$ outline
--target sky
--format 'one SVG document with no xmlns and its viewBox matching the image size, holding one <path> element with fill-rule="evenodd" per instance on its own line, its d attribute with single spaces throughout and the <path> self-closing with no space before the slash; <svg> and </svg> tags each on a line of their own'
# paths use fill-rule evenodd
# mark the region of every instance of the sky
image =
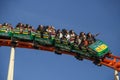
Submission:
<svg viewBox="0 0 120 80">
<path fill-rule="evenodd" d="M 39 24 L 46 25 L 52 25 L 57 29 L 62 29 L 64 28 L 69 30 L 72 29 L 78 34 L 81 32 L 85 32 L 86 33 L 90 32 L 94 34 L 99 33 L 101 34 L 97 37 L 97 38 L 103 41 L 108 44 L 109 47 L 114 55 L 120 56 L 120 42 L 119 44 L 120 36 L 120 0 L 1 0 L 0 3 L 0 23 L 8 22 L 14 26 L 19 22 L 21 22 L 25 24 L 29 24 L 37 28 Z M 108 67 L 104 66 L 100 67 L 96 66 L 90 61 L 87 60 L 81 61 L 76 60 L 74 57 L 67 55 L 57 55 L 52 52 L 38 50 L 24 49 L 16 48 L 15 51 L 15 63 L 14 80 L 114 80 L 114 70 Z M 9 61 L 10 53 L 10 47 L 6 47 L 2 46 L 1 48 L 0 46 L 0 80 L 7 80 L 7 74 Z"/>
</svg>

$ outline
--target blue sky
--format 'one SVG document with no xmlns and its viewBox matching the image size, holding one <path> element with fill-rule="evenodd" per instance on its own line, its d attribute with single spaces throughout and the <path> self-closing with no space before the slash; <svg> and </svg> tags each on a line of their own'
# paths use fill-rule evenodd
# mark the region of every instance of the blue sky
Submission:
<svg viewBox="0 0 120 80">
<path fill-rule="evenodd" d="M 101 39 L 102 40 L 108 44 L 112 52 L 116 55 L 120 56 L 120 48 L 119 44 L 120 36 L 120 0 L 1 0 L 0 5 L 0 23 L 8 22 L 15 26 L 18 22 L 27 23 L 35 27 L 36 29 L 39 24 L 48 25 L 53 25 L 57 29 L 61 28 L 59 29 L 65 28 L 69 30 L 72 29 L 77 33 L 84 31 L 85 33 L 90 32 L 94 34 L 96 33 L 100 33 L 100 34 L 97 38 Z M 80 61 L 77 60 L 71 56 L 67 55 L 61 55 L 63 56 L 55 55 L 55 54 L 51 52 L 35 50 L 25 49 L 16 48 L 15 65 L 15 69 L 14 80 L 112 80 L 114 79 L 113 70 L 105 66 L 99 67 L 96 66 L 89 61 L 88 60 Z M 0 80 L 6 80 L 10 53 L 10 47 L 0 47 Z"/>
</svg>

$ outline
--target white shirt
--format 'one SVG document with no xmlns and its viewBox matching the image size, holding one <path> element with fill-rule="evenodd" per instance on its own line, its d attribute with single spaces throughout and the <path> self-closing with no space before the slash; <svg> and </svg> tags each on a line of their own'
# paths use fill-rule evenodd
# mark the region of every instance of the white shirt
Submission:
<svg viewBox="0 0 120 80">
<path fill-rule="evenodd" d="M 65 36 L 67 39 L 68 41 L 70 39 L 70 35 L 68 34 L 65 35 Z"/>
<path fill-rule="evenodd" d="M 63 36 L 63 34 L 61 33 L 59 33 L 59 38 L 62 38 Z"/>
</svg>

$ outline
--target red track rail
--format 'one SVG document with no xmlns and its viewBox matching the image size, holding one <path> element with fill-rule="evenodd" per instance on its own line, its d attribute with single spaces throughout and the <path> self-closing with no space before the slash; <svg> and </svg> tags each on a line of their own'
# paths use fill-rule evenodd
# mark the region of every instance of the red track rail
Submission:
<svg viewBox="0 0 120 80">
<path fill-rule="evenodd" d="M 99 63 L 105 66 L 109 67 L 116 70 L 120 72 L 120 57 L 112 55 L 113 54 L 108 54 L 110 55 L 106 55 L 106 57 Z M 27 42 L 17 42 L 16 48 L 17 47 L 22 48 L 35 49 L 33 46 L 35 46 L 31 43 Z M 10 46 L 8 47 L 13 46 L 11 44 L 11 40 L 1 39 L 0 40 L 0 46 Z M 55 48 L 54 47 L 44 46 L 39 46 L 39 48 L 37 49 L 42 50 L 54 52 L 55 50 Z M 76 56 L 76 54 L 75 53 L 67 52 L 63 51 L 65 52 L 62 52 L 62 54 L 66 54 L 74 56 Z M 85 58 L 89 60 L 94 61 L 93 59 Z"/>
</svg>

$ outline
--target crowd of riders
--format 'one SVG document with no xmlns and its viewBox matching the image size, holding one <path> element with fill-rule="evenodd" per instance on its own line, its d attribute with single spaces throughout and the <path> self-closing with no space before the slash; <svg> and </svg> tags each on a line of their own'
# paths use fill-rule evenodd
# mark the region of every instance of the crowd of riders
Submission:
<svg viewBox="0 0 120 80">
<path fill-rule="evenodd" d="M 18 23 L 14 29 L 13 29 L 12 25 L 8 23 L 3 23 L 5 24 L 0 24 L 0 29 L 5 28 L 7 32 L 8 31 L 14 31 L 18 29 L 19 29 L 20 33 L 24 33 L 24 31 L 28 32 L 26 31 L 30 32 L 28 33 L 35 32 L 34 28 L 28 24 L 26 24 Z"/>
<path fill-rule="evenodd" d="M 23 33 L 24 34 L 28 33 L 26 34 L 32 34 L 30 33 L 35 32 L 35 29 L 33 28 L 34 27 L 28 24 L 26 24 L 18 23 L 15 28 L 17 30 L 18 28 L 21 34 Z"/>
<path fill-rule="evenodd" d="M 80 32 L 80 34 L 78 35 L 72 30 L 69 31 L 65 29 L 59 30 L 61 29 L 56 30 L 53 26 L 47 26 L 39 25 L 36 31 L 36 32 L 40 32 L 41 38 L 45 38 L 58 39 L 59 41 L 57 42 L 62 43 L 67 45 L 72 44 L 82 45 L 86 46 L 95 42 L 96 39 L 94 38 L 99 34 L 95 35 L 91 34 L 90 32 L 86 34 L 84 32 Z M 46 34 L 47 32 L 48 36 L 49 37 L 45 37 L 44 34 Z"/>
<path fill-rule="evenodd" d="M 13 29 L 12 25 L 7 23 L 3 23 L 5 24 L 0 24 L 0 29 L 5 30 L 7 32 L 14 30 Z"/>
<path fill-rule="evenodd" d="M 73 30 L 69 30 L 69 31 L 65 29 L 59 30 L 61 29 L 57 29 L 57 30 L 53 27 L 55 26 L 47 26 L 39 25 L 36 31 L 36 33 L 40 35 L 41 38 L 54 39 L 56 43 L 60 44 L 69 45 L 76 45 L 80 47 L 78 48 L 86 47 L 91 44 L 95 42 L 96 41 L 95 37 L 99 34 L 94 35 L 89 32 L 90 33 L 85 34 L 84 32 L 80 32 L 80 33 L 78 36 Z"/>
<path fill-rule="evenodd" d="M 95 37 L 99 34 L 95 35 L 91 34 L 90 32 L 86 34 L 87 33 L 82 32 L 81 31 L 79 35 L 74 32 L 73 30 L 69 30 L 69 31 L 65 29 L 59 30 L 61 29 L 57 29 L 57 30 L 53 27 L 55 26 L 47 26 L 39 25 L 37 29 L 35 30 L 32 25 L 26 24 L 18 23 L 15 28 L 13 29 L 11 26 L 11 24 L 5 23 L 4 24 L 0 24 L 0 28 L 4 27 L 4 25 L 5 27 L 6 25 L 8 30 L 12 30 L 12 28 L 14 32 L 14 29 L 18 29 L 19 29 L 20 33 L 23 33 L 27 31 L 30 35 L 31 32 L 35 32 L 37 36 L 38 34 L 40 38 L 51 39 L 55 40 L 56 43 L 67 45 L 74 45 L 87 47 L 89 45 L 95 42 L 96 41 Z"/>
</svg>

